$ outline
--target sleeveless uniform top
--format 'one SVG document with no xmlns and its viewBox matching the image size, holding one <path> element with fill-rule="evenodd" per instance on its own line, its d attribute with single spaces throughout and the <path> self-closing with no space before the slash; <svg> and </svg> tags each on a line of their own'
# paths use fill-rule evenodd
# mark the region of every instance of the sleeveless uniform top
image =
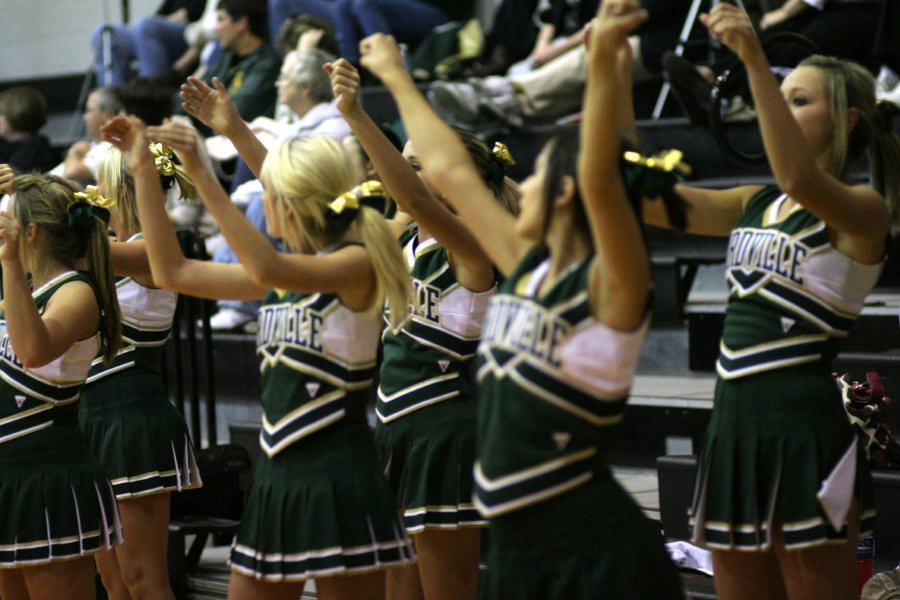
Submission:
<svg viewBox="0 0 900 600">
<path fill-rule="evenodd" d="M 618 332 L 596 321 L 589 310 L 587 283 L 591 259 L 571 265 L 542 296 L 536 293 L 550 266 L 538 247 L 530 251 L 490 304 L 479 350 L 479 455 L 475 467 L 475 503 L 483 515 L 490 518 L 533 505 L 577 488 L 606 471 L 596 468 L 615 428 L 623 420 L 623 412 L 648 326 L 647 322 L 633 332 Z"/>
<path fill-rule="evenodd" d="M 420 243 L 418 232 L 416 228 L 400 238 L 419 306 L 396 332 L 388 322 L 382 337 L 383 352 L 376 410 L 379 419 L 385 423 L 424 407 L 455 397 L 472 395 L 467 367 L 476 352 L 488 303 L 496 289 L 480 293 L 470 292 L 458 283 L 449 263 L 447 250 L 433 238 Z M 385 310 L 385 319 L 389 319 L 389 312 Z"/>
<path fill-rule="evenodd" d="M 15 354 L 7 333 L 5 313 L 0 316 L 0 407 L 0 444 L 49 428 L 55 424 L 77 420 L 77 403 L 92 361 L 100 348 L 99 333 L 74 343 L 64 354 L 45 365 L 34 369 L 25 367 Z M 31 294 L 41 315 L 50 299 L 62 285 L 74 281 L 85 281 L 93 288 L 94 284 L 86 274 L 70 271 L 56 277 Z"/>
<path fill-rule="evenodd" d="M 840 340 L 846 336 L 862 309 L 865 298 L 878 280 L 884 264 L 864 265 L 840 252 L 830 244 L 825 223 L 798 204 L 780 220 L 777 213 L 787 197 L 775 187 L 765 187 L 750 200 L 741 219 L 731 235 L 727 255 L 726 279 L 730 289 L 717 367 L 718 375 L 724 379 L 733 379 L 788 366 L 831 360 L 837 352 Z"/>
<path fill-rule="evenodd" d="M 263 426 L 260 436 L 260 445 L 270 458 L 290 445 L 346 417 L 365 422 L 366 390 L 373 384 L 381 316 L 377 310 L 355 312 L 344 306 L 336 294 L 307 294 L 272 290 L 259 310 L 259 326 L 257 334 L 257 352 L 261 359 Z"/>
<path fill-rule="evenodd" d="M 131 368 L 135 368 L 159 373 L 162 353 L 170 332 L 177 303 L 177 293 L 166 289 L 156 289 L 145 287 L 129 277 L 117 278 L 116 291 L 121 313 L 122 335 L 122 346 L 111 365 L 104 365 L 101 357 L 95 358 L 88 379 L 89 383 L 116 372 Z M 141 232 L 129 238 L 129 243 L 144 237 Z"/>
</svg>

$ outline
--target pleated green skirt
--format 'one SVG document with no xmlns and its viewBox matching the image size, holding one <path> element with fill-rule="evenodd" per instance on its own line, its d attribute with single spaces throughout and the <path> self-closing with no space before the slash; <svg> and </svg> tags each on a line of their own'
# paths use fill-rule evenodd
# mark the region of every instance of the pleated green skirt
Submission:
<svg viewBox="0 0 900 600">
<path fill-rule="evenodd" d="M 79 422 L 92 454 L 100 461 L 112 484 L 118 499 L 126 499 L 157 493 L 183 490 L 202 486 L 191 442 L 183 417 L 170 402 L 158 374 L 132 369 L 109 375 L 87 385 L 81 395 Z"/>
<path fill-rule="evenodd" d="M 74 418 L 68 423 L 55 425 L 0 445 L 0 561 L 0 568 L 20 568 L 92 555 L 102 548 L 109 548 L 121 542 L 121 529 L 116 502 L 112 489 L 101 467 L 88 451 Z"/>
<path fill-rule="evenodd" d="M 344 419 L 306 438 L 300 440 L 271 458 L 263 454 L 256 466 L 241 522 L 232 547 L 230 562 L 233 570 L 246 576 L 265 581 L 300 581 L 311 578 L 384 569 L 409 563 L 415 560 L 414 548 L 402 524 L 392 491 L 377 462 L 371 431 L 366 424 Z"/>
<path fill-rule="evenodd" d="M 832 525 L 825 509 L 828 499 L 819 497 L 823 484 L 841 466 L 854 475 L 843 488 L 831 492 L 857 497 L 861 536 L 871 535 L 875 515 L 870 471 L 859 443 L 853 451 L 855 436 L 843 407 L 838 389 L 824 366 L 816 364 L 782 369 L 729 381 L 719 380 L 716 388 L 714 409 L 699 460 L 692 512 L 693 542 L 717 549 L 765 550 L 769 547 L 770 533 L 777 510 L 786 548 L 800 548 L 847 539 L 846 520 L 837 527 Z"/>
<path fill-rule="evenodd" d="M 472 405 L 463 398 L 453 398 L 423 408 L 388 423 L 376 423 L 375 440 L 386 473 L 395 491 L 398 503 L 403 507 L 404 526 L 411 534 L 427 529 L 439 529 L 450 530 L 468 527 L 483 527 L 488 523 L 478 512 L 472 500 L 473 488 L 473 467 L 475 456 L 475 415 Z"/>
<path fill-rule="evenodd" d="M 679 575 L 665 550 L 659 524 L 648 519 L 630 496 L 599 462 L 594 478 L 578 488 L 540 503 L 491 519 L 486 557 L 487 568 L 480 581 L 479 597 L 484 600 L 681 600 L 683 596 Z"/>
</svg>

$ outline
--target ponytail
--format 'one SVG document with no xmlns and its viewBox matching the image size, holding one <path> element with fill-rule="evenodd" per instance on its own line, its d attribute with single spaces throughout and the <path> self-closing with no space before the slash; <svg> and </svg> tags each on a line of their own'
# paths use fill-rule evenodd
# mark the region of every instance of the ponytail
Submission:
<svg viewBox="0 0 900 600">
<path fill-rule="evenodd" d="M 376 298 L 385 298 L 390 317 L 390 326 L 397 329 L 407 316 L 411 294 L 409 274 L 399 244 L 382 215 L 375 208 L 361 206 L 356 221 L 360 231 L 360 235 L 371 260 L 376 277 Z"/>
<path fill-rule="evenodd" d="M 91 276 L 97 288 L 97 297 L 100 309 L 100 324 L 99 329 L 104 350 L 103 360 L 106 365 L 110 364 L 116 356 L 121 346 L 121 317 L 110 257 L 110 248 L 106 225 L 99 217 L 95 217 L 93 230 L 89 234 L 88 245 L 86 255 L 88 272 Z"/>
</svg>

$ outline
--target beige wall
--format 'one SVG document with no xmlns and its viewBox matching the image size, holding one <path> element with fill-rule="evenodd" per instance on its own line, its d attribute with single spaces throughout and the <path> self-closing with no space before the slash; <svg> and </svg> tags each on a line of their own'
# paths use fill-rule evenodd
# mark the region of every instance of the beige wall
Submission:
<svg viewBox="0 0 900 600">
<path fill-rule="evenodd" d="M 121 0 L 0 0 L 0 81 L 37 79 L 85 72 L 92 62 L 90 40 L 93 29 L 105 20 L 121 24 Z M 130 0 L 131 17 L 151 14 L 162 0 Z"/>
</svg>

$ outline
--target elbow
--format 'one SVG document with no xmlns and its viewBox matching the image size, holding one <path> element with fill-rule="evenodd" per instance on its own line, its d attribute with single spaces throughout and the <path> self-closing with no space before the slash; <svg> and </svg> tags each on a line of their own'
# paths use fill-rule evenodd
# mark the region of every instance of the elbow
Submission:
<svg viewBox="0 0 900 600">
<path fill-rule="evenodd" d="M 35 349 L 25 349 L 23 352 L 15 354 L 25 368 L 30 369 L 36 369 L 44 366 L 56 358 L 47 356 Z"/>
<path fill-rule="evenodd" d="M 242 263 L 247 274 L 254 285 L 261 287 L 272 287 L 276 275 L 279 270 L 276 264 L 277 261 L 266 260 L 261 262 L 253 261 L 249 261 L 246 263 Z"/>
</svg>

